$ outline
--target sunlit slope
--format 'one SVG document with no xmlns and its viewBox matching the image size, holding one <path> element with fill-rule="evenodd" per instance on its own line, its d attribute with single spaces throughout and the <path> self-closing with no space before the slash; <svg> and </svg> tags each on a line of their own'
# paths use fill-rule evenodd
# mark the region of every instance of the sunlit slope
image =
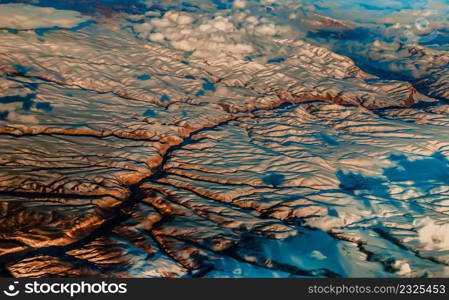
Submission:
<svg viewBox="0 0 449 300">
<path fill-rule="evenodd" d="M 447 276 L 449 242 L 445 233 L 448 228 L 447 204 L 449 169 L 449 113 L 446 69 L 449 55 L 442 47 L 393 38 L 384 30 L 385 24 L 366 4 L 359 14 L 367 14 L 366 24 L 344 14 L 337 1 L 324 11 L 325 3 L 244 1 L 187 3 L 141 3 L 129 10 L 117 5 L 92 11 L 82 8 L 62 7 L 43 1 L 41 6 L 11 3 L 0 5 L 9 15 L 0 22 L 0 199 L 0 257 L 2 275 L 20 277 L 70 276 L 205 277 L 346 277 Z M 421 11 L 399 2 L 383 9 L 394 15 L 404 10 Z M 369 30 L 370 39 L 349 39 L 362 28 Z"/>
</svg>

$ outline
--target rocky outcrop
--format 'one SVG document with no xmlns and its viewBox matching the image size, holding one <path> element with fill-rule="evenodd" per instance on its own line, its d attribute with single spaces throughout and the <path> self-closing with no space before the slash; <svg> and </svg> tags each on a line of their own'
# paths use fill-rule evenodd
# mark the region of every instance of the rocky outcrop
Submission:
<svg viewBox="0 0 449 300">
<path fill-rule="evenodd" d="M 411 240 L 419 238 L 419 230 L 406 225 L 415 219 L 404 219 L 404 213 L 419 213 L 398 194 L 412 193 L 418 203 L 425 195 L 404 190 L 400 178 L 393 180 L 397 185 L 387 188 L 379 176 L 393 151 L 422 155 L 445 150 L 445 138 L 430 126 L 418 131 L 414 120 L 406 120 L 407 108 L 425 98 L 410 83 L 380 79 L 361 70 L 350 59 L 302 41 L 273 38 L 268 44 L 278 58 L 243 57 L 226 52 L 216 56 L 192 56 L 168 46 L 141 40 L 105 21 L 92 29 L 77 31 L 51 31 L 42 36 L 29 32 L 1 32 L 0 37 L 0 152 L 0 261 L 5 275 L 19 277 L 72 276 L 116 276 L 161 277 L 245 275 L 288 276 L 360 276 L 385 275 L 394 261 L 417 251 Z M 401 209 L 375 222 L 396 222 L 388 234 L 402 245 L 399 252 L 383 258 L 372 258 L 386 240 L 379 232 L 369 229 L 350 242 L 353 232 L 370 223 L 372 214 L 386 214 L 398 202 Z M 424 257 L 440 261 L 439 252 L 414 257 L 413 266 L 424 265 L 435 274 L 445 274 L 441 265 Z M 400 124 L 389 120 L 389 109 L 383 115 L 377 109 L 397 108 Z M 343 251 L 350 254 L 338 264 L 327 260 Z M 365 169 L 375 178 L 363 181 L 358 173 Z M 294 255 L 280 256 L 277 247 L 286 253 L 303 252 L 300 260 Z M 411 232 L 405 243 L 400 236 L 405 229 Z M 386 193 L 394 195 L 392 203 L 384 203 Z M 365 203 L 369 197 L 378 197 L 372 206 Z M 316 239 L 324 241 L 327 245 L 308 243 Z M 433 189 L 443 189 L 443 185 L 436 184 Z M 411 147 L 410 139 L 419 140 Z"/>
</svg>

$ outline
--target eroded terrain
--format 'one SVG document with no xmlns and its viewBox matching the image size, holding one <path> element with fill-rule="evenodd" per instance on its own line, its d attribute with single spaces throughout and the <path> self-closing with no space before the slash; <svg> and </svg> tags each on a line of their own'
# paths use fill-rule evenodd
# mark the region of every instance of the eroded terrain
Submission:
<svg viewBox="0 0 449 300">
<path fill-rule="evenodd" d="M 363 26 L 356 20 L 333 19 L 294 1 L 277 4 L 273 1 L 210 1 L 188 3 L 148 1 L 125 9 L 118 4 L 92 11 L 93 0 L 84 7 L 58 7 L 44 1 L 40 5 L 5 3 L 0 10 L 9 15 L 0 22 L 0 271 L 3 276 L 24 277 L 80 276 L 129 277 L 386 277 L 448 276 L 449 118 L 447 64 L 449 60 L 447 49 L 410 42 L 367 40 L 363 52 L 358 40 L 344 38 L 358 33 Z"/>
</svg>

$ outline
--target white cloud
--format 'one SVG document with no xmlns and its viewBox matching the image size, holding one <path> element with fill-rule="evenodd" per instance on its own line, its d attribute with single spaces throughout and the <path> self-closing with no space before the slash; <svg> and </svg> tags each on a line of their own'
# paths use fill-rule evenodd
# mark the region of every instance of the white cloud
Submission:
<svg viewBox="0 0 449 300">
<path fill-rule="evenodd" d="M 326 256 L 319 251 L 317 250 L 313 250 L 311 254 L 311 256 L 319 260 L 322 260 L 327 259 L 327 256 Z"/>
<path fill-rule="evenodd" d="M 134 29 L 137 34 L 141 37 L 144 38 L 148 37 L 148 36 L 151 32 L 153 28 L 153 25 L 150 23 L 141 23 L 143 24 L 138 24 L 134 26 Z"/>
<path fill-rule="evenodd" d="M 400 276 L 406 276 L 411 274 L 412 272 L 412 270 L 409 264 L 404 260 L 396 260 L 392 265 L 395 270 L 396 270 L 395 273 Z"/>
<path fill-rule="evenodd" d="M 265 24 L 267 25 L 263 25 L 256 27 L 256 34 L 263 35 L 274 35 L 278 32 L 275 25 L 273 24 Z"/>
<path fill-rule="evenodd" d="M 421 246 L 427 250 L 449 250 L 449 234 L 448 236 L 449 228 L 449 224 L 439 224 L 434 220 L 428 217 L 420 220 L 416 223 L 417 228 L 418 236 Z"/>
<path fill-rule="evenodd" d="M 165 38 L 164 34 L 160 33 L 152 33 L 154 34 L 150 34 L 148 38 L 152 41 L 159 42 L 163 41 Z"/>
<path fill-rule="evenodd" d="M 31 5 L 19 4 L 0 4 L 0 27 L 5 28 L 9 28 L 22 30 L 40 28 L 58 27 L 65 28 L 70 28 L 88 20 L 89 19 L 83 16 L 78 12 L 66 10 L 59 10 L 48 7 L 39 7 Z"/>
<path fill-rule="evenodd" d="M 242 0 L 235 0 L 233 4 L 233 7 L 238 9 L 242 9 L 246 7 L 246 1 Z"/>
<path fill-rule="evenodd" d="M 163 16 L 166 18 L 173 22 L 173 23 L 181 25 L 187 25 L 192 23 L 194 19 L 190 16 L 186 14 L 181 13 L 174 11 L 169 11 Z"/>
<path fill-rule="evenodd" d="M 149 21 L 150 25 L 142 24 L 138 24 L 134 26 L 136 32 L 142 37 L 155 42 L 167 42 L 173 47 L 179 50 L 193 52 L 193 56 L 211 57 L 224 52 L 231 53 L 235 55 L 246 55 L 254 50 L 250 44 L 236 43 L 236 41 L 242 39 L 242 33 L 237 30 L 232 18 L 216 14 L 213 19 L 209 16 L 200 16 L 183 12 L 170 11 L 159 18 L 153 18 Z"/>
<path fill-rule="evenodd" d="M 39 121 L 36 117 L 36 116 L 28 114 L 20 114 L 16 112 L 10 112 L 7 117 L 7 120 L 13 122 L 18 122 L 30 124 L 38 124 L 39 122 Z"/>
</svg>

